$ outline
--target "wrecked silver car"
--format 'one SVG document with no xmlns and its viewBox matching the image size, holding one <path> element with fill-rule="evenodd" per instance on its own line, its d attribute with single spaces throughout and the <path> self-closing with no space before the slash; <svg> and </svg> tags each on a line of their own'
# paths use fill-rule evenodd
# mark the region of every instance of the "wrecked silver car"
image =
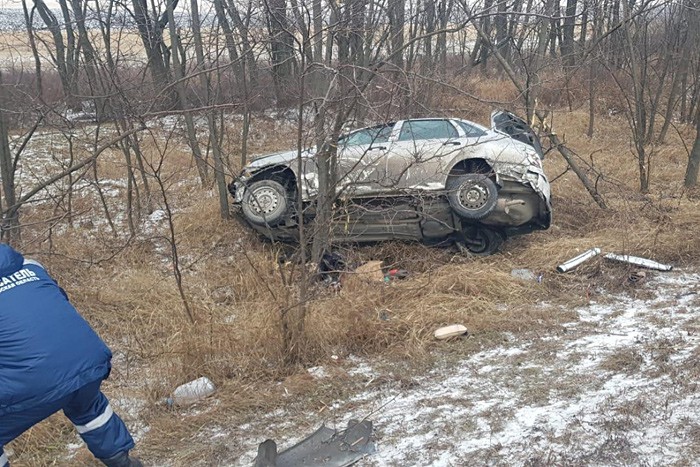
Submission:
<svg viewBox="0 0 700 467">
<path fill-rule="evenodd" d="M 337 197 L 331 231 L 334 242 L 373 242 L 387 240 L 413 240 L 432 244 L 452 241 L 462 250 L 477 254 L 490 254 L 496 251 L 507 237 L 549 228 L 551 220 L 550 186 L 542 166 L 543 152 L 538 138 L 524 120 L 508 112 L 498 111 L 491 115 L 492 129 L 459 118 L 425 118 L 402 120 L 353 131 L 338 138 L 335 169 Z M 298 236 L 298 223 L 312 221 L 319 184 L 316 149 L 302 151 L 300 172 L 297 150 L 260 157 L 250 162 L 229 186 L 229 190 L 244 217 L 255 230 L 273 240 L 294 241 Z M 295 207 L 298 187 L 305 206 L 301 216 Z"/>
</svg>

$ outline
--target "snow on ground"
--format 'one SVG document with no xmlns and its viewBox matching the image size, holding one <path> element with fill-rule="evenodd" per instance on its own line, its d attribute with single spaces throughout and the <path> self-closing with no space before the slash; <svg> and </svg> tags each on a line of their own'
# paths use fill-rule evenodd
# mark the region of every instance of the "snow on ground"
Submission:
<svg viewBox="0 0 700 467">
<path fill-rule="evenodd" d="M 295 419 L 281 411 L 263 416 L 255 423 L 235 428 L 226 442 L 236 439 L 244 450 L 232 465 L 252 465 L 258 443 L 273 434 L 282 450 L 314 430 L 307 427 L 330 421 L 329 426 L 344 427 L 348 419 L 367 417 L 374 422 L 376 452 L 359 463 L 364 466 L 549 465 L 696 465 L 700 448 L 700 399 L 697 392 L 699 327 L 700 274 L 688 272 L 659 273 L 634 292 L 634 296 L 605 297 L 605 303 L 592 303 L 577 310 L 579 319 L 566 324 L 559 330 L 525 338 L 509 337 L 504 345 L 472 355 L 458 365 L 444 365 L 406 385 L 376 388 L 330 405 L 330 413 L 310 414 L 306 420 Z M 379 374 L 366 362 L 360 362 L 355 377 L 374 378 Z M 322 367 L 309 371 L 316 378 L 329 377 Z"/>
</svg>

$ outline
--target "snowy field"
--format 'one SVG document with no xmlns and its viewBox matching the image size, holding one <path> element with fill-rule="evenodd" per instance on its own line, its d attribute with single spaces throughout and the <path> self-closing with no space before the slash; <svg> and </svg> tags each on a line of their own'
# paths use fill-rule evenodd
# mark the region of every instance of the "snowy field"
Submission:
<svg viewBox="0 0 700 467">
<path fill-rule="evenodd" d="M 698 465 L 700 442 L 698 382 L 700 274 L 684 271 L 667 273 L 654 273 L 650 280 L 627 295 L 606 297 L 606 303 L 594 303 L 576 310 L 578 318 L 556 331 L 522 339 L 507 338 L 502 346 L 474 354 L 460 364 L 437 368 L 407 384 L 387 384 L 330 405 L 323 413 L 310 413 L 302 420 L 283 411 L 262 415 L 257 422 L 234 428 L 206 429 L 202 434 L 210 443 L 233 444 L 241 448 L 240 457 L 220 465 L 252 465 L 258 443 L 272 436 L 283 450 L 324 422 L 331 427 L 343 428 L 349 419 L 366 417 L 374 422 L 376 452 L 358 463 L 363 466 L 563 465 Z M 371 365 L 357 360 L 345 370 L 369 384 L 383 375 Z M 309 370 L 313 378 L 329 378 L 326 368 L 320 367 Z"/>
</svg>

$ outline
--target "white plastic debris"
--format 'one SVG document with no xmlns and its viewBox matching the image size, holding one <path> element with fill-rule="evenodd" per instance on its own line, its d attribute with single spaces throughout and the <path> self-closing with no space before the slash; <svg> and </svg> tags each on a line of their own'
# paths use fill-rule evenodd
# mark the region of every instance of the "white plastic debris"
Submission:
<svg viewBox="0 0 700 467">
<path fill-rule="evenodd" d="M 577 267 L 584 262 L 600 254 L 601 252 L 600 248 L 592 248 L 558 266 L 557 269 L 558 272 L 563 273 L 572 270 Z"/>
<path fill-rule="evenodd" d="M 171 397 L 167 401 L 168 405 L 185 405 L 193 403 L 214 393 L 216 388 L 212 381 L 206 377 L 202 377 L 179 386 L 174 390 Z"/>
<path fill-rule="evenodd" d="M 437 339 L 442 340 L 449 338 L 465 334 L 467 332 L 467 328 L 465 326 L 458 324 L 453 325 L 447 326 L 437 329 L 434 333 L 434 337 Z"/>
<path fill-rule="evenodd" d="M 604 256 L 607 259 L 620 262 L 624 262 L 630 264 L 641 267 L 663 271 L 670 271 L 674 268 L 672 265 L 668 265 L 644 258 L 634 256 L 626 255 L 620 255 L 612 253 L 609 253 Z"/>
</svg>

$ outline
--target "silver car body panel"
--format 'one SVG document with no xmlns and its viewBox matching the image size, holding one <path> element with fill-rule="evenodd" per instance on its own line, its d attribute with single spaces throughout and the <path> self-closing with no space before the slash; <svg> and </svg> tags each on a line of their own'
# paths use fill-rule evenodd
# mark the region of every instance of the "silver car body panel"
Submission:
<svg viewBox="0 0 700 467">
<path fill-rule="evenodd" d="M 499 225 L 519 222 L 515 214 L 508 216 L 508 202 L 513 206 L 533 203 L 517 185 L 540 197 L 543 206 L 528 208 L 532 213 L 520 212 L 521 217 L 551 215 L 551 197 L 550 186 L 542 167 L 542 152 L 498 129 L 490 129 L 469 121 L 458 119 L 427 119 L 397 120 L 382 142 L 376 140 L 363 144 L 345 145 L 340 141 L 337 154 L 338 178 L 338 195 L 340 199 L 375 198 L 444 191 L 448 175 L 457 164 L 468 159 L 482 159 L 491 166 L 496 181 L 504 194 L 517 193 L 494 213 L 492 223 Z M 247 181 L 263 170 L 291 170 L 299 181 L 299 151 L 293 150 L 264 156 L 250 161 L 234 184 L 235 202 L 241 202 Z M 447 121 L 456 135 L 446 139 L 414 139 L 401 141 L 399 136 L 403 127 L 426 121 Z M 313 201 L 318 194 L 319 184 L 318 171 L 314 157 L 316 148 L 302 150 L 302 200 Z M 508 113 L 493 112 L 492 123 L 499 118 L 521 119 Z M 357 130 L 347 135 L 348 140 L 361 132 L 380 131 L 374 127 Z M 470 129 L 471 134 L 467 134 L 465 128 Z"/>
</svg>

